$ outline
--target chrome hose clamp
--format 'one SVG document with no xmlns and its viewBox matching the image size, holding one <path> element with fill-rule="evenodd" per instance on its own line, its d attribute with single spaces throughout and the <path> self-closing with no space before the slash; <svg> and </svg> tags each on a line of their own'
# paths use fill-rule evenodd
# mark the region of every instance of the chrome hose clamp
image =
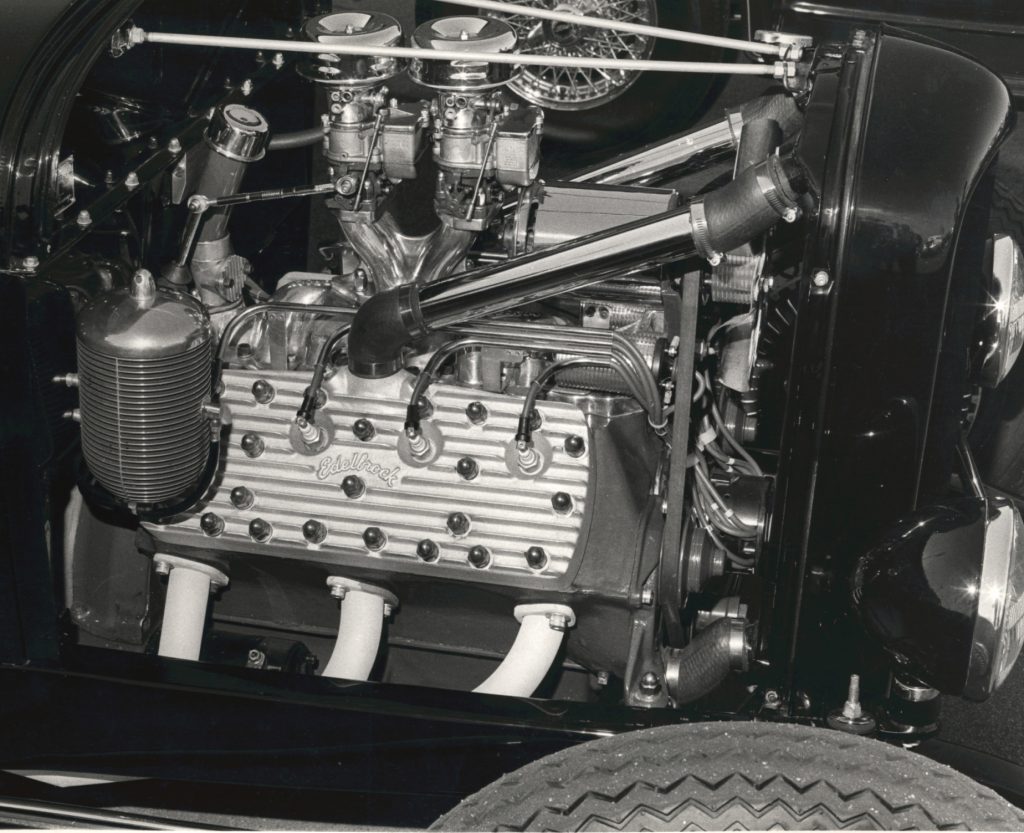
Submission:
<svg viewBox="0 0 1024 833">
<path fill-rule="evenodd" d="M 712 246 L 709 239 L 709 232 L 703 197 L 692 199 L 689 206 L 690 214 L 692 239 L 697 253 L 704 258 L 713 266 L 717 266 L 722 260 L 722 253 L 715 251 Z"/>
<path fill-rule="evenodd" d="M 769 205 L 785 222 L 792 223 L 798 218 L 797 204 L 788 197 L 780 188 L 772 171 L 772 159 L 770 158 L 755 167 L 754 172 L 757 184 L 762 194 Z"/>
</svg>

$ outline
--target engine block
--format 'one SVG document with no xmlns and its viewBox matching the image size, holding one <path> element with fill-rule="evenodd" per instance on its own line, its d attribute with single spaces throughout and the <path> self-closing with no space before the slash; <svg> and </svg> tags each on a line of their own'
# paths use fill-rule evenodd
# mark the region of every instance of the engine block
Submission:
<svg viewBox="0 0 1024 833">
<path fill-rule="evenodd" d="M 416 572 L 485 582 L 518 579 L 547 586 L 566 575 L 581 538 L 591 491 L 590 439 L 585 415 L 574 405 L 549 400 L 537 404 L 541 422 L 533 437 L 544 464 L 536 475 L 526 476 L 515 464 L 513 443 L 523 399 L 438 383 L 428 388 L 430 415 L 423 420 L 424 435 L 432 438 L 434 453 L 428 461 L 413 458 L 403 429 L 414 376 L 405 372 L 383 380 L 363 380 L 341 369 L 323 385 L 327 398 L 316 414 L 323 441 L 315 452 L 303 445 L 293 421 L 309 378 L 305 372 L 233 369 L 224 372 L 221 402 L 230 414 L 231 426 L 216 490 L 195 513 L 173 524 L 145 524 L 157 545 L 246 552 L 389 572 Z"/>
</svg>

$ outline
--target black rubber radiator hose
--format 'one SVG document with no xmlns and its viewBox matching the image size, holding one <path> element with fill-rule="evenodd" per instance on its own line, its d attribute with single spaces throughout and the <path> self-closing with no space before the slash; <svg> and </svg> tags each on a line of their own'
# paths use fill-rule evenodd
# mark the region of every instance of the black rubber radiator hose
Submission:
<svg viewBox="0 0 1024 833">
<path fill-rule="evenodd" d="M 666 682 L 670 696 L 677 705 L 689 703 L 699 699 L 712 691 L 720 685 L 731 670 L 746 670 L 748 662 L 748 650 L 745 636 L 746 620 L 726 617 L 717 621 L 698 633 L 685 648 L 671 653 L 666 663 Z"/>
</svg>

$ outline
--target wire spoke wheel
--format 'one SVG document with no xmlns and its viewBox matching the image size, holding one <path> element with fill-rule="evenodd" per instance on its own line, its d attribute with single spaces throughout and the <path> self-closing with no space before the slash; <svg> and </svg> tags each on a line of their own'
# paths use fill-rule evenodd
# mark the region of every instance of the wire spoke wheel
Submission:
<svg viewBox="0 0 1024 833">
<path fill-rule="evenodd" d="M 524 5 L 580 15 L 581 25 L 541 20 L 532 17 L 486 12 L 488 16 L 506 21 L 515 29 L 521 48 L 534 53 L 573 57 L 624 59 L 649 59 L 654 49 L 654 38 L 582 26 L 586 15 L 632 23 L 657 25 L 657 0 L 527 0 Z M 636 71 L 571 67 L 525 67 L 521 75 L 510 84 L 513 91 L 526 100 L 548 109 L 559 110 L 587 110 L 603 106 L 622 95 L 642 74 Z"/>
</svg>

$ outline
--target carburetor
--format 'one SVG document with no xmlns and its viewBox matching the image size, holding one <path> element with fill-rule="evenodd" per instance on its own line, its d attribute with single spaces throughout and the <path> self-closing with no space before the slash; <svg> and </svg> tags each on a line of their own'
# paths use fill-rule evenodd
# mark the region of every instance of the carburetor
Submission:
<svg viewBox="0 0 1024 833">
<path fill-rule="evenodd" d="M 530 185 L 538 175 L 540 142 L 543 125 L 543 113 L 538 107 L 511 105 L 500 90 L 514 77 L 511 65 L 473 61 L 411 61 L 410 74 L 419 83 L 437 92 L 430 106 L 434 160 L 439 168 L 435 198 L 435 211 L 442 222 L 454 228 L 479 231 L 486 228 L 502 203 L 501 191 Z M 414 46 L 425 49 L 509 53 L 516 48 L 516 35 L 508 23 L 477 16 L 453 16 L 430 21 L 417 28 L 412 39 Z"/>
<path fill-rule="evenodd" d="M 395 183 L 416 177 L 416 161 L 421 151 L 423 131 L 429 120 L 424 104 L 401 104 L 393 99 L 388 103 L 387 81 L 404 70 L 404 64 L 397 58 L 353 56 L 324 53 L 299 68 L 303 76 L 329 88 L 329 108 L 323 152 L 331 166 L 337 193 L 335 199 L 343 220 L 353 222 L 371 222 L 379 218 L 383 206 Z M 401 45 L 402 29 L 394 18 L 379 12 L 342 11 L 310 18 L 304 26 L 305 37 L 321 43 L 387 47 Z"/>
</svg>

